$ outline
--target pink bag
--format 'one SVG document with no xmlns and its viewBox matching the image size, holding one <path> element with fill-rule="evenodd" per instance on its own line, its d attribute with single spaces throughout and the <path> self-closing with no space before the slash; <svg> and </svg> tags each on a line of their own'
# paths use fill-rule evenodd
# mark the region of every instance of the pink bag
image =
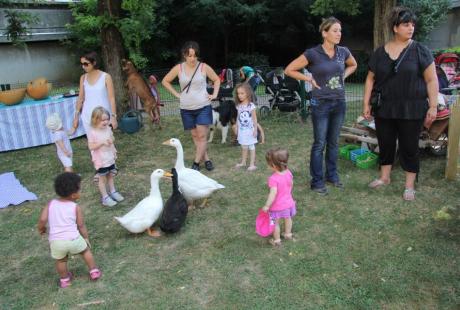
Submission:
<svg viewBox="0 0 460 310">
<path fill-rule="evenodd" d="M 264 212 L 261 208 L 259 211 L 258 215 L 256 219 L 256 233 L 262 237 L 266 237 L 272 234 L 275 228 L 275 223 L 271 219 L 268 212 Z"/>
</svg>

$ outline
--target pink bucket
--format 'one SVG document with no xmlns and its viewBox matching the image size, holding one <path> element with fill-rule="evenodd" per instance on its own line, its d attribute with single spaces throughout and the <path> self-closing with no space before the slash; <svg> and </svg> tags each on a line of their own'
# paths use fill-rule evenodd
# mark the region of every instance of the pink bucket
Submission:
<svg viewBox="0 0 460 310">
<path fill-rule="evenodd" d="M 256 233 L 262 237 L 266 237 L 272 234 L 275 228 L 275 223 L 271 220 L 268 212 L 264 212 L 261 208 L 256 219 Z"/>
</svg>

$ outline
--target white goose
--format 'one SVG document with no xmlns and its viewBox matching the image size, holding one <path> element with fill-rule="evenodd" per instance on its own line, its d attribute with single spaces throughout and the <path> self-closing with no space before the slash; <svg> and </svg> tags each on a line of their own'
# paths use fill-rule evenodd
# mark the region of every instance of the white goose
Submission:
<svg viewBox="0 0 460 310">
<path fill-rule="evenodd" d="M 184 162 L 184 155 L 183 148 L 179 139 L 172 138 L 162 143 L 162 144 L 176 147 L 177 155 L 175 166 L 176 171 L 177 169 L 179 187 L 182 193 L 190 205 L 193 205 L 193 200 L 206 198 L 201 207 L 206 204 L 206 200 L 215 190 L 225 188 L 223 185 L 199 172 L 199 171 L 185 167 Z"/>
<path fill-rule="evenodd" d="M 151 181 L 151 188 L 150 195 L 141 200 L 134 208 L 122 217 L 115 217 L 116 220 L 125 228 L 132 233 L 141 233 L 145 231 L 151 236 L 156 236 L 155 231 L 150 228 L 160 216 L 163 209 L 163 202 L 159 188 L 159 182 L 162 177 L 171 177 L 172 174 L 161 169 L 157 169 L 152 172 L 150 179 Z"/>
</svg>

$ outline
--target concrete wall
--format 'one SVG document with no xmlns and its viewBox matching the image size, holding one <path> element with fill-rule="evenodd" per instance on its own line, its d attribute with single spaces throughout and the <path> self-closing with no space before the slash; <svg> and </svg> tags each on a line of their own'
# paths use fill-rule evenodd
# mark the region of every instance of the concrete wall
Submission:
<svg viewBox="0 0 460 310">
<path fill-rule="evenodd" d="M 78 59 L 69 54 L 68 50 L 61 45 L 58 41 L 45 41 L 43 42 L 28 42 L 25 48 L 21 48 L 15 47 L 10 44 L 0 44 L 0 84 L 13 84 L 27 82 L 37 77 L 44 77 L 52 81 L 61 81 L 78 83 L 79 75 L 83 72 L 78 65 Z"/>
<path fill-rule="evenodd" d="M 39 19 L 37 23 L 27 28 L 30 34 L 25 37 L 26 47 L 16 47 L 11 44 L 4 33 L 7 23 L 5 15 L 5 8 L 0 8 L 0 84 L 7 84 L 26 83 L 32 79 L 42 76 L 51 81 L 70 82 L 78 83 L 78 76 L 83 72 L 78 65 L 78 60 L 76 56 L 70 55 L 69 51 L 61 45 L 59 40 L 67 38 L 68 34 L 65 24 L 70 23 L 72 19 L 71 13 L 67 3 L 60 3 L 52 1 L 45 1 L 38 5 L 31 5 L 27 8 L 17 10 L 37 15 Z"/>
<path fill-rule="evenodd" d="M 45 5 L 38 6 L 26 9 L 15 9 L 15 11 L 30 13 L 38 18 L 38 22 L 31 25 L 27 28 L 29 34 L 23 38 L 28 42 L 33 41 L 56 40 L 67 38 L 69 32 L 65 27 L 66 24 L 71 22 L 72 18 L 71 10 L 66 5 L 60 4 L 56 4 L 51 6 L 49 5 L 45 6 Z M 0 43 L 5 43 L 9 42 L 5 33 L 6 27 L 8 23 L 5 13 L 5 9 L 0 8 Z"/>
<path fill-rule="evenodd" d="M 431 49 L 438 49 L 452 47 L 456 46 L 460 46 L 460 3 L 458 6 L 451 8 L 453 9 L 449 12 L 447 20 L 445 21 L 432 31 L 428 40 L 424 43 Z"/>
</svg>

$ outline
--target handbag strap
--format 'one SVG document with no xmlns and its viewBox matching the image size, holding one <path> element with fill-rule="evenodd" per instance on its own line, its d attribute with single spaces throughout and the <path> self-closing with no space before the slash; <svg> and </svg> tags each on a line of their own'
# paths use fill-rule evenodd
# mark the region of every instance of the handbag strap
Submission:
<svg viewBox="0 0 460 310">
<path fill-rule="evenodd" d="M 201 62 L 198 62 L 198 64 L 189 82 L 188 83 L 181 91 L 182 92 L 186 90 L 186 92 L 187 94 L 190 88 L 191 84 L 191 83 L 195 75 L 198 70 L 198 69 L 200 66 Z M 185 74 L 185 69 L 184 72 Z"/>
<path fill-rule="evenodd" d="M 386 82 L 391 78 L 397 74 L 399 66 L 405 57 L 413 42 L 412 39 L 411 41 L 405 50 L 403 54 L 399 60 L 395 65 L 393 69 L 391 70 L 389 74 L 387 74 L 383 80 L 378 84 L 381 86 L 383 86 L 385 82 Z M 376 90 L 380 91 L 380 86 L 378 89 L 376 86 Z"/>
</svg>

